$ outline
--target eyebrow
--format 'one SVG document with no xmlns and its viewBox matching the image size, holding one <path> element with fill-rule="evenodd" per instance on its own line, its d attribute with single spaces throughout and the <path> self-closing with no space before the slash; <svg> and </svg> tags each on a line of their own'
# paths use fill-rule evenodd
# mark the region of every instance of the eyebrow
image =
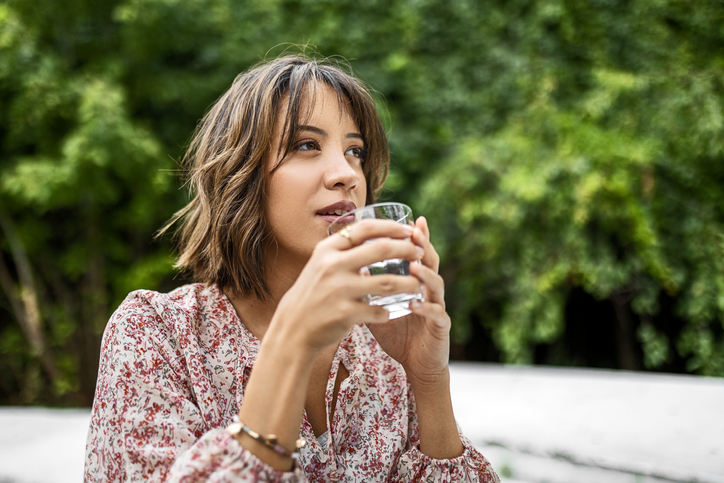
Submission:
<svg viewBox="0 0 724 483">
<path fill-rule="evenodd" d="M 313 126 L 307 125 L 298 125 L 298 129 L 302 131 L 306 131 L 322 136 L 327 137 L 327 132 L 323 130 Z M 351 132 L 353 133 L 349 133 L 344 137 L 351 138 L 363 140 L 362 135 L 356 132 Z"/>
</svg>

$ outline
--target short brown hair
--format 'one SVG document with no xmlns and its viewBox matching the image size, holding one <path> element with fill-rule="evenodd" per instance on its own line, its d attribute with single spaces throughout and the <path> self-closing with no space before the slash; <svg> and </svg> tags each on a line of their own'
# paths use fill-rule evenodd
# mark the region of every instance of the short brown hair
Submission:
<svg viewBox="0 0 724 483">
<path fill-rule="evenodd" d="M 264 217 L 263 203 L 267 174 L 264 163 L 272 147 L 273 133 L 284 100 L 288 102 L 279 154 L 288 155 L 292 149 L 299 126 L 304 115 L 301 111 L 303 103 L 314 90 L 306 87 L 322 82 L 334 90 L 341 105 L 347 107 L 363 138 L 366 154 L 363 171 L 367 182 L 367 203 L 373 202 L 386 178 L 389 165 L 389 152 L 386 134 L 379 118 L 373 98 L 367 89 L 338 65 L 326 59 L 319 60 L 301 55 L 286 55 L 272 61 L 258 65 L 237 77 L 230 88 L 214 103 L 197 127 L 183 160 L 187 172 L 191 202 L 176 214 L 160 233 L 164 232 L 176 221 L 181 220 L 177 268 L 190 269 L 197 280 L 217 284 L 222 291 L 240 295 L 252 295 L 265 300 L 270 294 L 263 272 L 264 241 L 269 235 Z"/>
</svg>

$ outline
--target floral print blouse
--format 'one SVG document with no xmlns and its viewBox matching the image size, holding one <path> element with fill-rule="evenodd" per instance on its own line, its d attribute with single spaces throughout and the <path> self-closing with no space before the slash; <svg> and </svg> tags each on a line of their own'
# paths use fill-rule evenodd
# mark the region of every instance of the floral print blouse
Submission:
<svg viewBox="0 0 724 483">
<path fill-rule="evenodd" d="M 225 429 L 239 410 L 260 343 L 242 324 L 229 300 L 214 285 L 190 284 L 166 294 L 149 291 L 132 292 L 112 316 L 104 333 L 98 379 L 86 449 L 85 481 L 260 482 L 401 482 L 424 481 L 449 482 L 496 482 L 500 481 L 488 461 L 463 437 L 464 455 L 450 460 L 435 460 L 420 452 L 414 401 L 403 368 L 382 350 L 366 327 L 356 327 L 342 340 L 335 355 L 326 390 L 326 403 L 329 416 L 335 379 L 341 361 L 351 375 L 342 382 L 325 448 L 317 441 L 305 414 L 299 434 L 308 442 L 301 452 L 298 466 L 291 472 L 278 472 L 244 449 Z"/>
</svg>

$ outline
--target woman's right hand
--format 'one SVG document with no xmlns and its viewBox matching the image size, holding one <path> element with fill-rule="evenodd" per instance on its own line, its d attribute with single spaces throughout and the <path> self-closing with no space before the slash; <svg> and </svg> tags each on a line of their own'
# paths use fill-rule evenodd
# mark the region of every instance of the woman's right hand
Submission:
<svg viewBox="0 0 724 483">
<path fill-rule="evenodd" d="M 368 323 L 385 323 L 390 315 L 383 307 L 369 305 L 364 299 L 367 294 L 388 295 L 399 293 L 412 293 L 420 291 L 420 282 L 415 276 L 379 275 L 364 277 L 360 276 L 360 268 L 387 259 L 398 258 L 414 261 L 421 259 L 423 255 L 410 239 L 413 227 L 387 220 L 364 220 L 349 226 L 349 239 L 338 234 L 323 239 L 316 246 L 309 260 L 295 282 L 280 301 L 269 329 L 289 341 L 294 341 L 296 348 L 308 348 L 312 357 L 326 347 L 339 342 L 355 324 Z"/>
</svg>

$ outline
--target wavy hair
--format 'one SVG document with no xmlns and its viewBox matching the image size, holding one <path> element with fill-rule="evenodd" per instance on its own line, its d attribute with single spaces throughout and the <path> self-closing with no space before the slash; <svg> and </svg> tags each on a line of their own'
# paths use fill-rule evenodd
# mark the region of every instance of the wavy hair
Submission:
<svg viewBox="0 0 724 483">
<path fill-rule="evenodd" d="M 269 235 L 264 214 L 264 199 L 268 173 L 264 165 L 272 147 L 273 132 L 285 101 L 287 106 L 279 152 L 282 160 L 291 152 L 299 128 L 308 112 L 302 112 L 302 105 L 313 105 L 315 88 L 308 88 L 323 83 L 334 90 L 341 106 L 345 106 L 360 131 L 367 153 L 363 169 L 367 184 L 367 203 L 373 203 L 383 184 L 389 168 L 389 151 L 387 138 L 371 94 L 362 84 L 336 64 L 327 59 L 319 60 L 296 54 L 284 56 L 256 66 L 238 76 L 230 87 L 213 105 L 196 128 L 182 162 L 186 171 L 191 201 L 160 230 L 159 235 L 167 231 L 174 223 L 181 222 L 177 231 L 179 255 L 175 267 L 191 271 L 196 280 L 217 285 L 223 292 L 239 295 L 252 295 L 265 300 L 270 294 L 264 275 L 264 241 Z"/>
</svg>

